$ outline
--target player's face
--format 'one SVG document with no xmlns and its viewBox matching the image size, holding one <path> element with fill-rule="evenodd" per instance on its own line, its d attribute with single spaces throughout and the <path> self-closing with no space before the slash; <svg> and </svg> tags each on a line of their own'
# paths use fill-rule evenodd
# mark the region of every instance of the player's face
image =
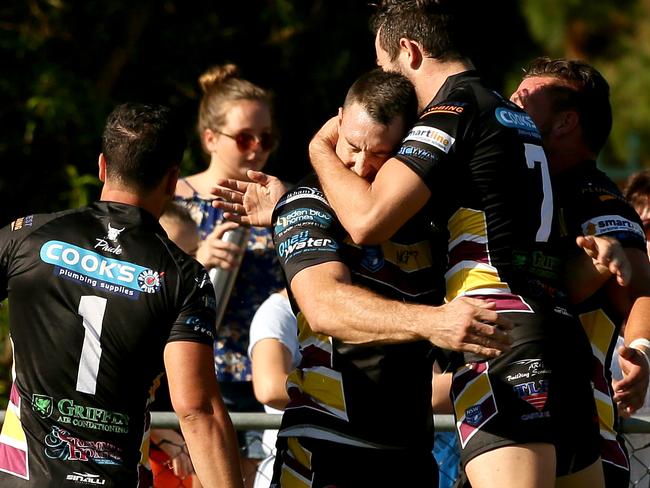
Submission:
<svg viewBox="0 0 650 488">
<path fill-rule="evenodd" d="M 396 72 L 402 74 L 404 74 L 398 62 L 398 59 L 391 61 L 389 53 L 381 47 L 379 40 L 379 31 L 375 38 L 376 63 L 383 71 Z"/>
<path fill-rule="evenodd" d="M 272 123 L 270 109 L 266 103 L 255 100 L 239 100 L 228 103 L 224 109 L 226 114 L 225 121 L 222 127 L 215 128 L 213 144 L 207 145 L 213 160 L 232 177 L 245 180 L 247 179 L 246 173 L 249 169 L 259 171 L 265 166 L 271 150 L 261 141 L 272 135 Z M 236 136 L 240 136 L 238 141 Z"/>
<path fill-rule="evenodd" d="M 551 134 L 555 114 L 553 109 L 552 96 L 548 88 L 561 84 L 560 80 L 552 77 L 531 77 L 523 80 L 512 95 L 510 99 L 528 113 L 538 128 L 545 142 L 548 142 L 548 139 Z"/>
<path fill-rule="evenodd" d="M 371 118 L 361 105 L 355 103 L 341 111 L 339 115 L 339 122 L 338 139 L 335 151 L 343 163 L 357 174 L 368 181 L 372 181 L 380 167 L 391 157 L 404 135 L 405 128 L 401 118 L 397 118 L 388 126 L 382 125 Z"/>
</svg>

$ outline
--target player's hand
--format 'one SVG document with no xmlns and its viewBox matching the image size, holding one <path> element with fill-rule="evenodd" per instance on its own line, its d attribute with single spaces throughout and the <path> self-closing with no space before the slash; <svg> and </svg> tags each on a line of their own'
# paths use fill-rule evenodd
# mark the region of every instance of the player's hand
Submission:
<svg viewBox="0 0 650 488">
<path fill-rule="evenodd" d="M 623 376 L 622 380 L 613 380 L 612 385 L 614 393 L 613 399 L 617 403 L 620 415 L 627 417 L 630 416 L 644 404 L 646 393 L 648 387 L 650 370 L 649 372 L 648 363 L 642 352 L 636 349 L 624 346 L 619 349 L 619 363 Z"/>
<path fill-rule="evenodd" d="M 496 313 L 496 303 L 465 297 L 460 297 L 440 307 L 443 316 L 431 316 L 435 320 L 428 339 L 432 343 L 442 348 L 456 351 L 469 352 L 491 358 L 509 351 L 512 340 L 508 331 L 514 328 L 513 322 Z"/>
<path fill-rule="evenodd" d="M 220 268 L 229 271 L 236 269 L 241 261 L 245 250 L 237 245 L 233 243 L 222 240 L 225 232 L 237 228 L 238 224 L 234 222 L 223 222 L 222 224 L 215 226 L 214 230 L 200 243 L 197 253 L 196 258 L 206 269 Z"/>
<path fill-rule="evenodd" d="M 224 217 L 229 220 L 246 226 L 270 227 L 272 223 L 272 213 L 275 206 L 287 189 L 281 180 L 273 176 L 258 171 L 248 170 L 247 175 L 251 180 L 250 182 L 233 179 L 217 179 L 217 185 L 210 193 L 224 200 L 213 200 L 213 206 L 224 210 Z"/>
<path fill-rule="evenodd" d="M 631 280 L 632 268 L 623 248 L 617 239 L 605 236 L 578 236 L 576 240 L 577 245 L 583 249 L 588 256 L 592 258 L 594 265 L 607 268 L 611 274 L 616 276 L 617 282 L 622 286 L 627 286 Z"/>
<path fill-rule="evenodd" d="M 338 139 L 338 129 L 339 125 L 338 116 L 334 116 L 328 120 L 314 136 L 310 142 L 309 149 L 310 158 L 313 164 L 314 159 L 313 156 L 322 152 L 329 153 L 333 152 L 336 146 Z"/>
</svg>

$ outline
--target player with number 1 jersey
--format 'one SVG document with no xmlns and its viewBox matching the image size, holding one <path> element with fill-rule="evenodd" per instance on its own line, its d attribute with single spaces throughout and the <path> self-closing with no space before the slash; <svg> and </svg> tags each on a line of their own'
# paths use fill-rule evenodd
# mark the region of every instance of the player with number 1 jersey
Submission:
<svg viewBox="0 0 650 488">
<path fill-rule="evenodd" d="M 215 329 L 214 291 L 203 267 L 171 243 L 153 215 L 140 208 L 120 203 L 98 202 L 84 209 L 20 218 L 0 231 L 0 299 L 9 296 L 11 337 L 14 345 L 13 385 L 0 438 L 0 487 L 93 486 L 107 487 L 150 486 L 147 458 L 149 420 L 148 407 L 163 369 L 163 348 L 170 341 L 188 341 L 212 345 Z"/>
<path fill-rule="evenodd" d="M 450 301 L 463 295 L 495 301 L 497 309 L 515 323 L 512 352 L 484 362 L 477 355 L 465 354 L 465 365 L 456 371 L 451 388 L 464 463 L 485 452 L 502 446 L 535 442 L 552 443 L 556 446 L 558 476 L 589 466 L 598 458 L 597 443 L 585 439 L 597 439 L 587 366 L 590 352 L 586 338 L 577 323 L 559 303 L 547 303 L 530 287 L 529 270 L 535 258 L 536 245 L 547 241 L 552 228 L 553 202 L 548 169 L 538 130 L 530 117 L 516 106 L 483 85 L 476 72 L 466 71 L 449 77 L 404 139 L 396 157 L 422 178 L 430 191 L 434 228 L 447 236 L 446 300 Z M 572 397 L 571 412 L 560 402 L 563 394 Z"/>
</svg>

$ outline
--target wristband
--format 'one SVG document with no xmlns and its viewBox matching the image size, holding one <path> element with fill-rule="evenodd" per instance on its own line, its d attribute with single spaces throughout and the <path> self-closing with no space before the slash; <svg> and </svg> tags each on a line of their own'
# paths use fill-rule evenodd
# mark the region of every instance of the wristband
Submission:
<svg viewBox="0 0 650 488">
<path fill-rule="evenodd" d="M 630 343 L 628 347 L 633 348 L 638 351 L 642 353 L 648 365 L 650 371 L 650 358 L 647 351 L 650 351 L 650 340 L 643 338 L 637 338 Z M 643 347 L 637 347 L 641 345 Z"/>
</svg>

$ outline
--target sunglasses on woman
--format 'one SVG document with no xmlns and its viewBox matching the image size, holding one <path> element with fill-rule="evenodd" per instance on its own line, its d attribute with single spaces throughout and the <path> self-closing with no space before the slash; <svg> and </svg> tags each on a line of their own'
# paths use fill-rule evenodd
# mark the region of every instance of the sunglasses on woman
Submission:
<svg viewBox="0 0 650 488">
<path fill-rule="evenodd" d="M 266 152 L 274 149 L 277 141 L 276 136 L 271 132 L 262 132 L 259 136 L 248 132 L 240 132 L 234 135 L 229 134 L 216 130 L 213 131 L 234 140 L 238 148 L 242 152 L 247 152 L 253 150 L 256 144 L 259 144 L 262 150 Z"/>
</svg>

